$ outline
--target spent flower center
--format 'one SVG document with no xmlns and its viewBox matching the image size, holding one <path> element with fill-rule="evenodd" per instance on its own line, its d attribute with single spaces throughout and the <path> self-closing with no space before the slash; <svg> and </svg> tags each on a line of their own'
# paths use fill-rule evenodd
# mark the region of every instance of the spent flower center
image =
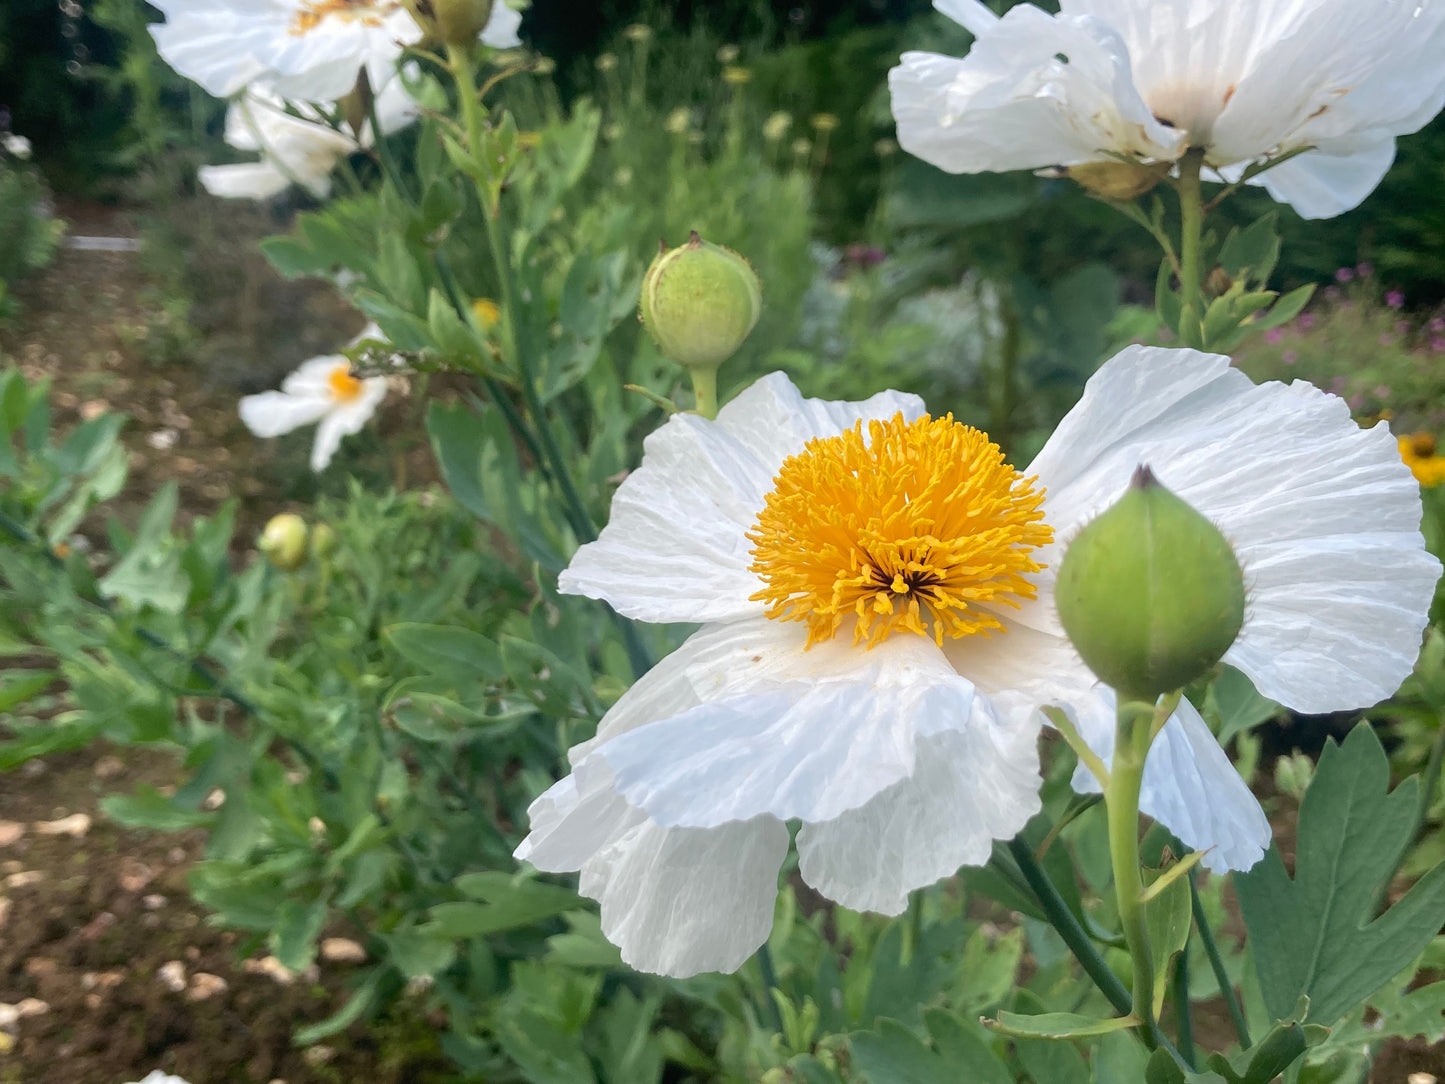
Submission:
<svg viewBox="0 0 1445 1084">
<path fill-rule="evenodd" d="M 385 17 L 400 9 L 399 0 L 306 0 L 299 7 L 290 24 L 289 33 L 294 36 L 302 36 L 314 30 L 329 17 L 352 21 L 358 21 L 367 26 L 376 27 L 384 25 Z"/>
<path fill-rule="evenodd" d="M 937 642 L 1004 627 L 983 605 L 1012 605 L 1036 595 L 1029 576 L 1044 568 L 1030 557 L 1031 551 L 1052 541 L 1052 530 L 1043 521 L 1044 491 L 1004 461 L 1003 453 L 983 432 L 946 418 L 905 421 L 901 413 L 887 421 L 860 422 L 837 437 L 816 438 L 784 463 L 748 538 L 753 544 L 751 570 L 767 584 L 751 600 L 767 602 L 770 619 L 807 622 L 810 646 L 832 638 L 849 618 L 856 618 L 852 639 L 872 647 L 899 629 L 933 637 Z"/>
</svg>

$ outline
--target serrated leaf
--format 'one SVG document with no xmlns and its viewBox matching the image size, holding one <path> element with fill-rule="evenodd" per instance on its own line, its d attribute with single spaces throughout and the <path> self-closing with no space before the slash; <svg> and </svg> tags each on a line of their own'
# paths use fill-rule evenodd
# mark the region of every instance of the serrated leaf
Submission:
<svg viewBox="0 0 1445 1084">
<path fill-rule="evenodd" d="M 1300 809 L 1295 874 L 1291 880 L 1276 847 L 1250 872 L 1236 875 L 1235 886 L 1248 931 L 1266 1008 L 1278 1019 L 1287 1019 L 1301 995 L 1310 997 L 1312 1022 L 1329 1024 L 1340 1018 L 1410 964 L 1431 940 L 1445 911 L 1445 863 L 1434 868 L 1393 907 L 1375 919 L 1374 902 L 1411 839 L 1417 807 L 1417 780 L 1411 778 L 1390 793 L 1388 758 L 1372 728 L 1363 722 L 1339 745 L 1328 742 Z"/>
<path fill-rule="evenodd" d="M 886 1018 L 878 1019 L 876 1031 L 856 1032 L 850 1036 L 853 1067 L 871 1084 L 955 1084 L 962 1079 L 974 1084 L 1013 1084 L 1014 1077 L 985 1044 L 969 1043 L 961 1029 L 947 1029 L 930 1013 L 930 1031 L 935 1024 L 943 1030 L 940 1052 L 936 1052 L 921 1038 L 898 1021 Z"/>
</svg>

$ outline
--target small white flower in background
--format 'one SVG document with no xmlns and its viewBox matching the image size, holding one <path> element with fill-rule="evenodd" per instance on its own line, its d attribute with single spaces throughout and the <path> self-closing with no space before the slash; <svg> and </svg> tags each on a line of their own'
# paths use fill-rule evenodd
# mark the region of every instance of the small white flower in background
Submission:
<svg viewBox="0 0 1445 1084">
<path fill-rule="evenodd" d="M 805 400 L 781 373 L 761 379 L 721 410 L 716 421 L 679 413 L 646 440 L 643 462 L 617 489 L 608 528 L 578 552 L 560 580 L 561 591 L 602 599 L 637 621 L 703 623 L 701 629 L 633 686 L 604 717 L 594 739 L 570 750 L 571 773 L 534 802 L 519 857 L 548 872 L 581 871 L 580 891 L 600 901 L 603 929 L 633 967 L 677 976 L 736 968 L 769 936 L 778 873 L 795 819 L 801 877 L 824 895 L 850 908 L 899 914 L 911 891 L 989 858 L 993 840 L 1013 836 L 1039 808 L 1037 740 L 1045 704 L 1070 711 L 1086 739 L 1107 758 L 1113 733 L 1113 703 L 1065 639 L 1052 604 L 1053 571 L 1069 538 L 1122 495 L 1139 463 L 1221 527 L 1235 547 L 1251 588 L 1246 627 L 1225 659 L 1251 677 L 1262 693 L 1306 713 L 1367 706 L 1392 692 L 1412 669 L 1439 565 L 1422 545 L 1420 494 L 1385 425 L 1361 432 L 1343 401 L 1303 384 L 1256 386 L 1221 356 L 1133 347 L 1106 363 L 1024 477 L 980 434 L 946 419 L 928 420 L 918 398 L 889 391 L 860 404 Z M 1218 870 L 1252 866 L 1269 842 L 1269 822 L 1194 708 L 1183 702 L 1147 761 L 1142 805 Z"/>
<path fill-rule="evenodd" d="M 31 143 L 26 137 L 10 133 L 4 133 L 0 138 L 0 144 L 7 153 L 18 159 L 27 160 L 31 157 L 32 151 Z"/>
<path fill-rule="evenodd" d="M 1000 18 L 977 0 L 935 0 L 935 6 L 977 36 L 965 59 L 911 51 L 889 75 L 901 147 L 938 167 L 954 173 L 991 172 L 1116 161 L 1172 162 L 1192 146 L 1206 148 L 1205 165 L 1234 179 L 1252 162 L 1313 148 L 1257 178 L 1273 195 L 1308 218 L 1332 217 L 1356 206 L 1375 188 L 1393 161 L 1395 137 L 1421 129 L 1445 104 L 1445 3 L 1440 0 L 1061 0 L 1058 16 L 1021 3 Z"/>
<path fill-rule="evenodd" d="M 188 1082 L 177 1076 L 167 1074 L 158 1070 L 152 1072 L 140 1081 L 132 1083 L 135 1084 L 188 1084 Z"/>
<path fill-rule="evenodd" d="M 281 389 L 244 397 L 239 404 L 240 417 L 256 436 L 275 437 L 308 425 L 317 424 L 317 431 L 310 460 L 311 469 L 318 472 L 326 468 L 345 436 L 357 433 L 373 415 L 387 393 L 387 379 L 383 375 L 361 379 L 352 375 L 350 362 L 343 355 L 327 355 L 309 359 L 284 380 Z M 369 325 L 350 345 L 381 337 L 376 325 Z"/>
<path fill-rule="evenodd" d="M 403 47 L 418 42 L 422 32 L 399 0 L 156 0 L 167 21 L 151 28 L 159 52 L 169 65 L 217 97 L 229 97 L 249 86 L 260 85 L 290 99 L 324 103 L 349 94 L 364 67 L 373 87 L 383 87 L 392 77 Z M 517 46 L 521 15 L 499 0 L 481 37 L 483 43 L 500 48 Z"/>
<path fill-rule="evenodd" d="M 320 199 L 330 192 L 332 172 L 343 158 L 374 143 L 370 120 L 363 125 L 359 141 L 348 129 L 336 130 L 314 106 L 293 102 L 289 112 L 286 102 L 264 90 L 252 89 L 228 107 L 225 134 L 226 142 L 237 150 L 259 152 L 258 162 L 200 167 L 197 178 L 209 193 L 220 198 L 269 199 L 296 183 Z M 376 97 L 376 112 L 385 136 L 408 126 L 418 113 L 399 78 L 388 83 Z"/>
</svg>

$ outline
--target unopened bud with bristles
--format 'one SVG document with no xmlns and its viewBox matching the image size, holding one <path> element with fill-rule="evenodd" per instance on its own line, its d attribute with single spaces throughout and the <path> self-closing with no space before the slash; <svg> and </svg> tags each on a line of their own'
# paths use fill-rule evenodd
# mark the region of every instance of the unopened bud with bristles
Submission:
<svg viewBox="0 0 1445 1084">
<path fill-rule="evenodd" d="M 466 49 L 472 48 L 490 20 L 495 0 L 402 0 L 423 32 L 425 42 L 435 45 L 451 45 Z"/>
<path fill-rule="evenodd" d="M 1123 698 L 1151 702 L 1209 673 L 1235 641 L 1244 620 L 1245 590 L 1242 572 L 1232 547 L 1217 526 L 1161 484 L 1147 467 L 1140 466 L 1126 495 L 1084 528 L 1068 548 L 1059 569 L 1055 593 L 1058 615 L 1066 633 L 1089 668 Z"/>
<path fill-rule="evenodd" d="M 288 572 L 297 570 L 305 562 L 308 552 L 308 528 L 304 518 L 293 513 L 284 513 L 273 517 L 266 525 L 257 542 L 257 547 L 276 568 Z"/>
<path fill-rule="evenodd" d="M 639 310 L 643 323 L 664 355 L 688 368 L 714 369 L 738 350 L 760 318 L 762 303 L 761 283 L 746 259 L 733 250 L 705 241 L 694 231 L 687 242 L 669 250 L 664 245 L 643 280 Z"/>
</svg>

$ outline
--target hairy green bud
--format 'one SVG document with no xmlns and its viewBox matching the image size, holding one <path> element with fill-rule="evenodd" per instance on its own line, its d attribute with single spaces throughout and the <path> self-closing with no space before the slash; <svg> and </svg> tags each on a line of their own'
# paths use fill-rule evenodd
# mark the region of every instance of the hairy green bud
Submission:
<svg viewBox="0 0 1445 1084">
<path fill-rule="evenodd" d="M 1118 502 L 1085 527 L 1069 547 L 1060 566 L 1056 588 L 1056 606 L 1065 631 L 1089 668 L 1124 698 L 1152 702 L 1206 674 L 1219 661 L 1237 637 L 1244 619 L 1245 590 L 1242 572 L 1232 548 L 1218 528 L 1186 502 L 1160 484 L 1147 467 L 1140 467 L 1129 490 Z"/>
<path fill-rule="evenodd" d="M 257 547 L 275 567 L 283 571 L 295 571 L 305 562 L 308 552 L 308 528 L 304 518 L 292 513 L 284 513 L 273 517 L 267 524 L 257 542 Z"/>
<path fill-rule="evenodd" d="M 489 22 L 495 0 L 402 0 L 423 32 L 425 41 L 429 43 L 451 45 L 466 49 L 471 49 Z"/>
<path fill-rule="evenodd" d="M 310 555 L 318 560 L 324 561 L 336 552 L 338 544 L 338 539 L 333 527 L 323 522 L 315 525 L 310 531 L 309 548 Z"/>
<path fill-rule="evenodd" d="M 640 305 L 641 320 L 664 355 L 690 369 L 714 369 L 738 350 L 759 319 L 762 305 L 761 284 L 746 258 L 727 248 L 705 241 L 694 231 L 686 243 L 670 250 L 664 246 L 644 277 Z"/>
</svg>

